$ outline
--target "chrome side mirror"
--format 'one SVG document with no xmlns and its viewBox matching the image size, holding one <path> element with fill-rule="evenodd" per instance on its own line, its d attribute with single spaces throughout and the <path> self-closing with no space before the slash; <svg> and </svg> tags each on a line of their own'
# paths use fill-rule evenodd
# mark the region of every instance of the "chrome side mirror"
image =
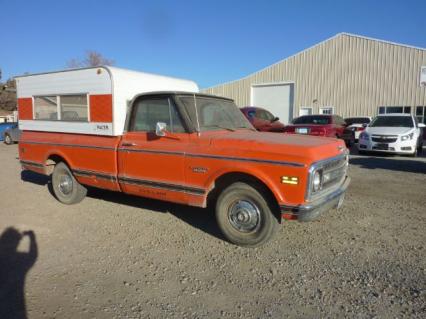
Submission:
<svg viewBox="0 0 426 319">
<path fill-rule="evenodd" d="M 157 122 L 156 125 L 156 130 L 155 132 L 157 136 L 165 136 L 166 134 L 167 124 L 163 122 Z"/>
</svg>

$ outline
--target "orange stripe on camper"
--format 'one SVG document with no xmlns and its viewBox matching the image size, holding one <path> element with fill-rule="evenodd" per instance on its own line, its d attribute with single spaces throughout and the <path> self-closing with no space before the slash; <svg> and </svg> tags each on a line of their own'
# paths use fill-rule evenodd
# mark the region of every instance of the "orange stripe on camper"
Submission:
<svg viewBox="0 0 426 319">
<path fill-rule="evenodd" d="M 103 95 L 90 95 L 90 122 L 112 122 L 112 94 L 105 94 Z"/>
<path fill-rule="evenodd" d="M 32 102 L 32 98 L 18 98 L 18 109 L 19 119 L 22 120 L 33 120 L 33 113 Z"/>
</svg>

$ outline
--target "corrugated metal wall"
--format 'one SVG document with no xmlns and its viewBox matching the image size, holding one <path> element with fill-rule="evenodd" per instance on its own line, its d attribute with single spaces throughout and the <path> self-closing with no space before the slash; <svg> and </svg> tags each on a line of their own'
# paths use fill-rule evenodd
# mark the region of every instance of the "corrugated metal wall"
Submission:
<svg viewBox="0 0 426 319">
<path fill-rule="evenodd" d="M 250 105 L 251 84 L 256 84 L 276 82 L 295 82 L 294 113 L 296 117 L 299 113 L 299 108 L 305 106 L 314 107 L 313 113 L 319 113 L 319 107 L 328 106 L 333 106 L 335 113 L 344 116 L 368 115 L 373 116 L 377 114 L 379 106 L 411 106 L 411 112 L 415 113 L 415 106 L 426 105 L 426 87 L 420 87 L 420 74 L 421 66 L 426 66 L 426 50 L 409 47 L 347 34 L 338 35 L 313 47 L 240 80 L 202 90 L 206 93 L 233 98 L 239 106 Z"/>
</svg>

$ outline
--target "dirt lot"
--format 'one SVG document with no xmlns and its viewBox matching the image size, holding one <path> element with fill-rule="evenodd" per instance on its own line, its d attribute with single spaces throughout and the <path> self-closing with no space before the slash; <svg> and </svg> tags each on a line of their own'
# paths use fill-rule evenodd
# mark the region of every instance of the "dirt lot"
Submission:
<svg viewBox="0 0 426 319">
<path fill-rule="evenodd" d="M 21 172 L 17 157 L 17 146 L 0 145 L 0 253 L 0 317 L 5 318 L 5 310 L 15 311 L 14 305 L 25 302 L 28 318 L 213 318 L 353 317 L 361 318 L 426 317 L 426 157 L 419 158 L 351 156 L 350 172 L 352 182 L 341 210 L 331 211 L 316 222 L 306 223 L 289 222 L 284 224 L 273 241 L 258 249 L 243 249 L 224 241 L 216 226 L 213 214 L 209 211 L 96 190 L 79 205 L 66 206 L 56 201 L 49 192 L 47 178 L 28 172 Z M 16 231 L 7 227 L 12 227 L 19 231 L 33 231 L 32 247 L 28 233 L 21 239 Z"/>
</svg>

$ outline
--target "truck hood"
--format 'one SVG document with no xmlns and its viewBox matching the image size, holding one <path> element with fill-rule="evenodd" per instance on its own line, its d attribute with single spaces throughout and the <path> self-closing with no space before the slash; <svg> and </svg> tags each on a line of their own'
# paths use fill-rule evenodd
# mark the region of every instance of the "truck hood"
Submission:
<svg viewBox="0 0 426 319">
<path fill-rule="evenodd" d="M 378 135 L 399 135 L 408 134 L 409 132 L 413 130 L 413 128 L 403 127 L 367 127 L 365 131 L 371 134 Z"/>
<path fill-rule="evenodd" d="M 270 160 L 298 162 L 297 163 L 309 165 L 314 162 L 327 158 L 334 157 L 342 154 L 346 149 L 344 142 L 335 138 L 317 137 L 301 135 L 248 131 L 242 131 L 228 132 L 211 136 L 211 146 L 219 151 L 228 153 L 233 156 L 243 157 L 258 158 Z"/>
</svg>

